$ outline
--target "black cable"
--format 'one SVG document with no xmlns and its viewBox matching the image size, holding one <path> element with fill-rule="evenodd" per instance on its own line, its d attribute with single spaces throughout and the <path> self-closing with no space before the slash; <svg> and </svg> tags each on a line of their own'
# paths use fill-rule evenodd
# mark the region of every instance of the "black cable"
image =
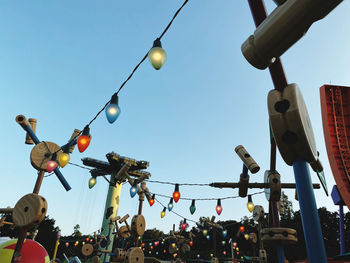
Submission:
<svg viewBox="0 0 350 263">
<path fill-rule="evenodd" d="M 206 184 L 202 183 L 203 184 L 195 183 L 175 183 L 162 181 L 150 180 L 144 180 L 147 182 L 154 183 L 163 184 L 174 185 L 178 184 L 180 186 L 210 186 L 210 184 Z"/>
</svg>

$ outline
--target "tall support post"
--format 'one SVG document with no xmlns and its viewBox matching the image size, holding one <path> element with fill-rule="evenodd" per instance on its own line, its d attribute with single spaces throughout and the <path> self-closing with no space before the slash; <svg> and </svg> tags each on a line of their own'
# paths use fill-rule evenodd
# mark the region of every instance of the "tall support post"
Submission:
<svg viewBox="0 0 350 263">
<path fill-rule="evenodd" d="M 340 241 L 340 253 L 342 256 L 345 252 L 344 233 L 344 218 L 343 205 L 339 205 L 339 223 Z"/>
<path fill-rule="evenodd" d="M 308 257 L 310 263 L 328 263 L 327 258 L 318 214 L 314 193 L 312 188 L 311 179 L 308 167 L 306 162 L 302 160 L 296 160 L 293 164 L 293 168 L 294 172 L 298 197 L 305 240 Z"/>
<path fill-rule="evenodd" d="M 105 210 L 104 212 L 102 226 L 101 234 L 102 234 L 107 237 L 107 245 L 103 247 L 98 248 L 100 249 L 110 251 L 112 250 L 113 242 L 113 240 L 111 240 L 111 232 L 109 227 L 110 221 L 111 218 L 116 217 L 119 206 L 119 202 L 121 191 L 122 185 L 118 183 L 115 182 L 115 180 L 116 174 L 112 174 L 111 177 L 110 183 L 106 200 Z M 109 253 L 103 253 L 101 260 L 101 262 L 105 263 L 109 263 L 110 261 L 110 257 Z"/>
</svg>

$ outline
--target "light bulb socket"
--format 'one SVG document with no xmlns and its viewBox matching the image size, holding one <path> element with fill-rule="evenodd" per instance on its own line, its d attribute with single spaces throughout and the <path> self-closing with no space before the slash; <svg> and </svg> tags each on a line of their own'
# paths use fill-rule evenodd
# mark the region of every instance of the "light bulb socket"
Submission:
<svg viewBox="0 0 350 263">
<path fill-rule="evenodd" d="M 153 194 L 152 197 L 153 200 L 155 200 L 155 194 Z"/>
<path fill-rule="evenodd" d="M 118 94 L 116 93 L 114 93 L 111 98 L 110 103 L 111 104 L 117 104 L 118 106 Z"/>
<path fill-rule="evenodd" d="M 175 188 L 174 192 L 179 192 L 179 184 L 175 184 Z"/>
<path fill-rule="evenodd" d="M 217 202 L 217 206 L 221 206 L 221 199 L 218 199 Z"/>
<path fill-rule="evenodd" d="M 163 212 L 165 213 L 166 211 L 166 207 L 164 207 L 162 211 Z"/>
<path fill-rule="evenodd" d="M 195 200 L 192 200 L 191 206 L 195 206 Z"/>
<path fill-rule="evenodd" d="M 252 196 L 250 195 L 248 195 L 248 202 L 252 202 Z"/>
<path fill-rule="evenodd" d="M 88 125 L 86 125 L 83 130 L 82 135 L 89 136 L 90 132 L 90 129 Z"/>
<path fill-rule="evenodd" d="M 169 203 L 169 204 L 173 204 L 173 198 L 171 196 Z"/>
<path fill-rule="evenodd" d="M 161 48 L 162 47 L 161 43 L 160 38 L 156 38 L 158 39 L 154 40 L 153 45 L 153 47 L 160 47 Z"/>
<path fill-rule="evenodd" d="M 186 224 L 186 217 L 183 222 L 183 224 Z"/>
</svg>

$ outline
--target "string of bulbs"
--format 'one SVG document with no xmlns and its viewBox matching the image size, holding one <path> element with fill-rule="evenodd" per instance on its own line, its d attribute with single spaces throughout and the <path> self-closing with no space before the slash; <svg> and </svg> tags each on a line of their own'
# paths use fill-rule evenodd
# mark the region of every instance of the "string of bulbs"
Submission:
<svg viewBox="0 0 350 263">
<path fill-rule="evenodd" d="M 131 73 L 121 85 L 117 91 L 112 95 L 110 100 L 106 102 L 106 103 L 89 122 L 84 128 L 83 130 L 78 132 L 68 143 L 52 154 L 51 160 L 48 161 L 46 169 L 49 174 L 56 169 L 59 164 L 62 169 L 70 162 L 69 148 L 74 145 L 77 144 L 80 153 L 84 152 L 88 147 L 90 143 L 91 139 L 90 132 L 90 126 L 98 117 L 105 110 L 107 121 L 111 124 L 115 122 L 119 116 L 121 112 L 119 105 L 119 100 L 118 95 L 120 91 L 124 88 L 126 84 L 132 77 L 137 70 L 144 61 L 148 58 L 153 67 L 158 70 L 163 66 L 166 60 L 166 53 L 162 47 L 161 40 L 172 24 L 175 19 L 183 8 L 188 2 L 188 0 L 185 0 L 181 7 L 177 10 L 168 24 L 160 35 L 160 36 L 155 39 L 153 43 L 153 47 L 149 50 L 141 60 L 134 68 Z M 62 149 L 63 152 L 58 156 L 58 162 L 56 162 L 57 154 Z"/>
</svg>

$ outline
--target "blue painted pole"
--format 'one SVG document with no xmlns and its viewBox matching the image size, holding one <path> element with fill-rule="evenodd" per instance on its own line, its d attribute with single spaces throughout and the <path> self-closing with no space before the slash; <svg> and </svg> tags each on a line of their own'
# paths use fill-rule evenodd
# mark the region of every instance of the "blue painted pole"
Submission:
<svg viewBox="0 0 350 263">
<path fill-rule="evenodd" d="M 345 252 L 344 234 L 344 220 L 343 205 L 339 205 L 339 223 L 340 239 L 340 253 L 342 256 Z"/>
<path fill-rule="evenodd" d="M 65 189 L 67 191 L 71 190 L 71 188 L 69 184 L 64 177 L 61 172 L 58 168 L 55 168 L 54 172 L 61 183 Z"/>
<path fill-rule="evenodd" d="M 284 249 L 282 245 L 281 244 L 277 244 L 276 246 L 278 261 L 278 263 L 285 263 Z"/>
<path fill-rule="evenodd" d="M 302 160 L 296 160 L 293 164 L 294 175 L 295 175 L 296 186 L 299 202 L 301 216 L 306 246 L 308 257 L 310 263 L 326 263 L 328 262 L 321 229 L 316 203 L 312 186 L 311 179 L 308 167 L 306 162 Z"/>
</svg>

